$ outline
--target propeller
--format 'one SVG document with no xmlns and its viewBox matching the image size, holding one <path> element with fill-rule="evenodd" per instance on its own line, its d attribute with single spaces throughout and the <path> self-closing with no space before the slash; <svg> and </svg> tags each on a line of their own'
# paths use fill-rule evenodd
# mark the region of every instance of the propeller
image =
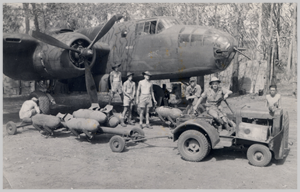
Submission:
<svg viewBox="0 0 300 192">
<path fill-rule="evenodd" d="M 85 71 L 85 77 L 87 93 L 88 93 L 91 104 L 90 108 L 94 109 L 95 108 L 100 108 L 98 101 L 97 92 L 96 86 L 92 75 L 91 72 L 91 68 L 89 64 L 88 63 L 88 58 L 92 57 L 93 53 L 92 48 L 96 42 L 102 38 L 113 26 L 116 21 L 120 20 L 123 16 L 119 14 L 117 14 L 112 17 L 100 30 L 93 40 L 87 48 L 76 49 L 69 46 L 60 41 L 53 37 L 43 33 L 37 31 L 33 31 L 31 36 L 43 42 L 53 46 L 72 51 L 79 53 L 79 57 L 81 57 L 84 59 Z"/>
</svg>

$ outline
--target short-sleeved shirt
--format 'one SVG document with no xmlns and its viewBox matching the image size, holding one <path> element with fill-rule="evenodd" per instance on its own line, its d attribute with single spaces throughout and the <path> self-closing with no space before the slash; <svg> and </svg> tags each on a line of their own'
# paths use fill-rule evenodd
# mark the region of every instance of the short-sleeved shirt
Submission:
<svg viewBox="0 0 300 192">
<path fill-rule="evenodd" d="M 206 103 L 207 106 L 220 105 L 220 103 L 218 104 L 219 99 L 223 98 L 224 95 L 229 93 L 231 92 L 227 89 L 220 87 L 219 87 L 216 92 L 211 88 L 209 88 L 203 92 L 201 96 L 203 99 L 206 98 L 207 98 Z"/>
<path fill-rule="evenodd" d="M 279 106 L 280 104 L 281 95 L 280 94 L 276 94 L 273 98 L 269 93 L 267 96 L 266 94 L 267 103 L 268 101 L 268 106 L 275 106 L 276 108 L 281 107 Z"/>
<path fill-rule="evenodd" d="M 132 81 L 127 80 L 127 81 L 124 82 L 123 87 L 123 92 L 124 92 L 133 97 L 134 97 L 135 87 L 135 83 Z"/>
<path fill-rule="evenodd" d="M 201 94 L 201 88 L 200 86 L 196 84 L 195 87 L 192 87 L 190 84 L 186 89 L 185 95 L 186 97 L 189 96 L 194 96 L 194 95 L 199 98 Z"/>
</svg>

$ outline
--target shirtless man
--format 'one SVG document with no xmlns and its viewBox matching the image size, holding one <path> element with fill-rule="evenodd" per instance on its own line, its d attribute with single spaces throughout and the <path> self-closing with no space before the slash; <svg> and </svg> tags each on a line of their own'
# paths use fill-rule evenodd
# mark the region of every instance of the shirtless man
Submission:
<svg viewBox="0 0 300 192">
<path fill-rule="evenodd" d="M 140 111 L 140 128 L 144 129 L 143 128 L 143 116 L 145 109 L 146 111 L 146 126 L 147 128 L 152 129 L 152 128 L 149 124 L 149 108 L 153 106 L 152 103 L 152 99 L 155 105 L 157 104 L 157 103 L 154 96 L 152 83 L 149 81 L 151 74 L 147 71 L 143 73 L 145 79 L 140 81 L 138 84 L 136 99 L 138 106 L 141 110 Z"/>
<path fill-rule="evenodd" d="M 124 109 L 122 115 L 124 120 L 126 117 L 127 111 L 128 113 L 128 121 L 127 119 L 128 124 L 133 125 L 134 125 L 133 121 L 132 120 L 132 109 L 134 100 L 135 92 L 135 84 L 132 80 L 134 74 L 130 72 L 127 73 L 128 80 L 124 82 L 122 90 L 123 90 L 124 98 L 123 103 Z"/>
<path fill-rule="evenodd" d="M 19 116 L 21 120 L 23 120 L 29 118 L 30 118 L 36 114 L 39 114 L 40 112 L 40 110 L 37 104 L 38 100 L 36 97 L 32 97 L 31 100 L 28 100 L 23 103 L 21 108 L 19 112 Z"/>
<path fill-rule="evenodd" d="M 277 86 L 275 85 L 270 85 L 269 88 L 270 94 L 266 95 L 266 105 L 271 113 L 274 113 L 276 108 L 281 108 L 281 95 L 277 93 Z"/>
<path fill-rule="evenodd" d="M 122 72 L 118 71 L 120 66 L 121 66 L 121 63 L 120 63 L 113 66 L 112 67 L 113 71 L 111 71 L 110 76 L 111 93 L 110 95 L 109 104 L 110 105 L 113 99 L 115 93 L 118 93 L 120 95 L 122 102 L 123 100 L 122 83 L 121 77 L 121 73 Z"/>
</svg>

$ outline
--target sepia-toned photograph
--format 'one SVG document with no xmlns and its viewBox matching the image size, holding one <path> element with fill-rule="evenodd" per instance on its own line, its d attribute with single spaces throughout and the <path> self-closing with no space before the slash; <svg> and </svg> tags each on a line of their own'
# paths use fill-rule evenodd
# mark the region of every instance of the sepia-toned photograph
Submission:
<svg viewBox="0 0 300 192">
<path fill-rule="evenodd" d="M 238 3 L 232 2 L 223 3 L 205 2 L 182 3 L 110 2 L 77 3 L 17 2 L 2 2 L 3 30 L 2 58 L 3 150 L 3 189 L 297 189 L 297 64 L 298 60 L 297 11 L 297 2 Z"/>
</svg>

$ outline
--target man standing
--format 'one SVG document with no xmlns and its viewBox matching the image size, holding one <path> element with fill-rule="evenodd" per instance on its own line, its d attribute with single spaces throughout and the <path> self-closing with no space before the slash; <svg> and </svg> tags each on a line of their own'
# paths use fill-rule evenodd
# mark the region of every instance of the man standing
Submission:
<svg viewBox="0 0 300 192">
<path fill-rule="evenodd" d="M 277 93 L 277 86 L 275 85 L 270 85 L 269 88 L 270 94 L 266 95 L 266 104 L 270 112 L 273 113 L 275 112 L 275 109 L 280 108 L 281 108 L 281 95 Z"/>
<path fill-rule="evenodd" d="M 228 124 L 228 120 L 226 116 L 222 111 L 222 107 L 220 105 L 222 100 L 224 100 L 228 98 L 228 96 L 233 92 L 231 91 L 226 89 L 219 86 L 219 85 L 221 81 L 216 77 L 212 77 L 211 81 L 209 82 L 210 88 L 204 91 L 194 107 L 194 110 L 196 110 L 202 101 L 203 99 L 207 98 L 206 103 L 206 109 L 208 113 L 209 114 L 214 117 L 215 120 L 225 127 L 228 132 L 228 135 L 231 135 L 233 133 L 233 129 L 230 128 Z M 217 131 L 221 132 L 223 128 L 221 128 Z"/>
<path fill-rule="evenodd" d="M 122 102 L 123 100 L 122 83 L 121 77 L 121 73 L 122 72 L 118 71 L 120 66 L 121 66 L 121 63 L 119 63 L 112 66 L 113 71 L 111 71 L 110 76 L 111 93 L 110 95 L 109 104 L 110 105 L 112 101 L 115 94 L 116 93 L 118 93 L 120 95 Z"/>
<path fill-rule="evenodd" d="M 122 115 L 124 120 L 126 116 L 126 114 L 128 111 L 128 118 L 127 120 L 128 124 L 133 125 L 135 124 L 132 121 L 132 109 L 134 100 L 135 92 L 135 84 L 132 80 L 134 73 L 128 72 L 127 75 L 128 80 L 124 82 L 122 90 L 123 90 L 124 98 L 123 103 L 124 109 Z"/>
<path fill-rule="evenodd" d="M 150 78 L 151 74 L 147 71 L 143 73 L 145 79 L 140 81 L 138 84 L 136 100 L 137 100 L 138 107 L 140 108 L 140 128 L 144 129 L 143 128 L 143 118 L 144 110 L 146 113 L 146 127 L 150 129 L 152 129 L 152 128 L 149 123 L 149 108 L 153 106 L 152 103 L 152 99 L 155 105 L 157 104 L 157 103 L 154 96 L 153 90 L 153 86 L 151 82 L 150 83 Z"/>
<path fill-rule="evenodd" d="M 190 84 L 186 89 L 185 94 L 187 102 L 188 100 L 188 105 L 186 109 L 186 113 L 189 114 L 191 113 L 192 114 L 194 113 L 194 109 L 197 109 L 195 106 L 201 94 L 201 88 L 197 83 L 196 85 L 197 78 L 195 77 L 191 77 L 189 82 Z"/>
<path fill-rule="evenodd" d="M 39 114 L 40 112 L 40 110 L 37 104 L 38 100 L 36 97 L 32 97 L 31 100 L 28 100 L 23 103 L 21 108 L 19 112 L 19 116 L 21 120 L 25 120 L 26 121 L 36 114 Z"/>
</svg>

